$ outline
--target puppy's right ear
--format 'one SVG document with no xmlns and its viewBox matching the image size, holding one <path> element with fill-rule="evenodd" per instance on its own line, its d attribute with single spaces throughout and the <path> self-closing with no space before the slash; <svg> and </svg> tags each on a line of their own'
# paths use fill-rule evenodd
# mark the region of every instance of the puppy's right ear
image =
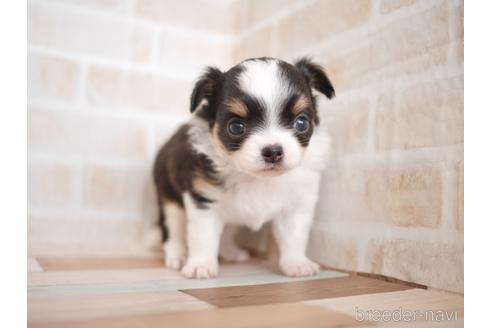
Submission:
<svg viewBox="0 0 492 328">
<path fill-rule="evenodd" d="M 194 113 L 196 111 L 205 112 L 210 107 L 212 99 L 217 90 L 218 86 L 221 82 L 222 77 L 223 73 L 219 69 L 215 67 L 207 67 L 204 73 L 195 84 L 191 97 L 190 108 L 191 113 Z"/>
</svg>

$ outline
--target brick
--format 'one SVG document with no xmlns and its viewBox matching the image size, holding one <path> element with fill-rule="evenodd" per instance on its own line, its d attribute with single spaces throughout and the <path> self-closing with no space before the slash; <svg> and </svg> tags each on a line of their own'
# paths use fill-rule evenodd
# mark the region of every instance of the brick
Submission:
<svg viewBox="0 0 492 328">
<path fill-rule="evenodd" d="M 79 66 L 73 61 L 55 57 L 30 54 L 28 56 L 28 97 L 31 99 L 36 98 L 61 100 L 65 101 L 76 99 L 79 80 Z"/>
<path fill-rule="evenodd" d="M 407 76 L 411 74 L 423 72 L 439 67 L 444 67 L 447 61 L 447 53 L 448 45 L 439 45 L 435 47 L 431 46 L 427 52 L 413 56 L 412 54 L 406 58 L 400 59 L 396 56 L 391 59 L 385 59 L 386 55 L 376 49 L 377 46 L 375 42 L 367 47 L 359 48 L 338 56 L 331 54 L 324 57 L 322 63 L 338 91 L 343 91 L 361 87 L 368 86 L 385 81 L 389 81 Z"/>
<path fill-rule="evenodd" d="M 350 222 L 354 224 L 365 221 L 374 223 L 375 219 L 367 208 L 365 188 L 365 177 L 363 169 L 354 169 L 347 167 L 341 168 L 327 168 L 324 172 L 320 190 L 320 199 L 315 220 L 317 221 L 330 223 L 336 225 L 337 223 Z"/>
<path fill-rule="evenodd" d="M 368 0 L 326 1 L 319 0 L 307 6 L 282 19 L 279 23 L 278 30 L 278 38 L 279 52 L 281 56 L 285 56 L 294 51 L 299 52 L 304 48 L 320 42 L 342 32 L 347 31 L 361 25 L 368 20 L 371 14 L 371 1 Z"/>
<path fill-rule="evenodd" d="M 449 13 L 451 37 L 454 42 L 449 46 L 451 47 L 452 59 L 454 59 L 457 64 L 463 64 L 464 60 L 464 5 L 463 1 L 459 0 L 457 1 L 449 2 L 450 9 L 450 13 Z"/>
<path fill-rule="evenodd" d="M 391 169 L 377 169 L 368 171 L 365 176 L 367 208 L 372 212 L 372 216 L 381 218 L 391 225 L 407 227 L 418 227 L 437 228 L 441 220 L 442 189 L 441 174 L 437 168 L 427 168 L 397 170 Z"/>
<path fill-rule="evenodd" d="M 81 253 L 87 255 L 94 255 L 94 250 L 97 250 L 98 255 L 116 253 L 123 256 L 128 255 L 132 248 L 128 246 L 135 246 L 141 242 L 142 220 L 118 220 L 110 219 L 102 214 L 96 219 L 90 219 L 76 215 L 72 215 L 75 217 L 49 218 L 33 216 L 28 217 L 27 224 L 28 246 L 30 254 L 38 252 L 44 255 L 72 255 Z"/>
<path fill-rule="evenodd" d="M 444 66 L 447 62 L 447 54 L 450 41 L 446 3 L 433 7 L 424 12 L 400 19 L 370 34 L 360 42 L 361 46 L 345 52 L 342 47 L 330 48 L 323 51 L 321 63 L 327 70 L 337 88 L 343 90 L 369 85 L 383 81 L 402 77 L 413 73 L 424 72 L 439 66 Z"/>
<path fill-rule="evenodd" d="M 463 143 L 463 77 L 454 77 L 414 85 L 404 89 L 394 90 L 385 94 L 380 97 L 376 114 L 376 150 L 406 149 L 443 146 Z"/>
<path fill-rule="evenodd" d="M 227 42 L 206 40 L 198 36 L 179 35 L 179 34 L 163 31 L 159 38 L 159 64 L 165 69 L 174 69 L 197 76 L 204 70 L 205 66 L 216 66 L 223 70 L 229 69 L 232 47 L 232 43 Z"/>
<path fill-rule="evenodd" d="M 454 1 L 449 1 L 449 16 L 451 28 L 451 35 L 452 39 L 464 39 L 464 0 L 456 0 Z"/>
<path fill-rule="evenodd" d="M 298 2 L 294 0 L 266 0 L 262 1 L 254 0 L 249 0 L 246 11 L 246 23 L 248 27 L 254 26 L 268 19 L 276 14 L 281 11 L 289 7 Z"/>
<path fill-rule="evenodd" d="M 98 67 L 91 67 L 88 74 L 87 89 L 87 101 L 90 105 L 94 105 L 115 108 L 119 110 L 123 109 L 161 111 L 161 112 L 172 111 L 184 113 L 189 113 L 189 98 L 191 94 L 192 86 L 191 82 L 168 79 L 154 75 L 136 72 L 122 71 Z"/>
<path fill-rule="evenodd" d="M 320 106 L 319 113 L 322 127 L 332 138 L 332 142 L 334 154 L 338 157 L 346 154 L 367 151 L 369 136 L 369 104 L 367 99 L 359 99 L 346 101 L 335 99 L 324 106 Z"/>
<path fill-rule="evenodd" d="M 121 212 L 127 211 L 142 212 L 144 208 L 146 189 L 150 187 L 150 171 L 146 169 L 127 169 L 104 166 L 90 166 L 85 169 L 84 175 L 83 198 L 83 205 L 89 208 L 99 210 Z"/>
<path fill-rule="evenodd" d="M 27 195 L 29 209 L 44 208 L 65 208 L 73 204 L 74 200 L 74 169 L 66 165 L 61 164 L 30 161 L 28 163 L 28 197 Z"/>
<path fill-rule="evenodd" d="M 156 154 L 159 148 L 175 133 L 179 126 L 185 122 L 189 117 L 183 117 L 177 120 L 173 120 L 167 119 L 166 122 L 156 122 L 154 125 L 154 139 L 153 141 L 156 148 L 152 150 L 152 154 Z"/>
<path fill-rule="evenodd" d="M 451 49 L 452 57 L 456 62 L 462 65 L 463 65 L 464 61 L 464 39 L 460 39 L 455 42 L 454 42 L 450 45 Z"/>
<path fill-rule="evenodd" d="M 147 62 L 150 58 L 152 33 L 151 28 L 133 25 L 124 21 L 109 19 L 104 17 L 92 16 L 76 10 L 51 4 L 30 3 L 28 13 L 28 44 L 72 52 L 81 55 L 87 55 L 98 56 L 110 59 L 136 62 L 141 63 Z"/>
<path fill-rule="evenodd" d="M 365 263 L 361 266 L 360 271 L 363 272 L 373 273 L 380 274 L 383 272 L 383 267 L 382 269 L 384 254 L 384 244 L 381 239 L 373 238 L 369 237 L 368 241 L 366 243 L 366 251 L 364 261 Z"/>
<path fill-rule="evenodd" d="M 155 142 L 154 144 L 156 147 L 154 153 L 158 153 L 157 152 L 162 145 L 170 138 L 175 130 L 176 129 L 164 128 L 160 128 L 156 130 Z"/>
<path fill-rule="evenodd" d="M 272 41 L 273 35 L 272 27 L 268 26 L 256 31 L 251 33 L 247 35 L 240 39 L 238 43 L 235 47 L 233 51 L 233 63 L 238 63 L 246 59 L 256 57 L 268 57 L 274 56 L 272 45 Z"/>
<path fill-rule="evenodd" d="M 461 232 L 465 231 L 464 230 L 464 164 L 461 160 L 457 166 L 458 176 L 457 194 L 458 198 L 456 204 L 456 229 Z"/>
<path fill-rule="evenodd" d="M 410 6 L 416 2 L 416 0 L 381 0 L 380 3 L 380 13 L 382 14 L 386 14 L 391 13 L 397 10 L 408 7 Z"/>
<path fill-rule="evenodd" d="M 126 11 L 128 4 L 128 0 L 44 0 L 47 2 L 60 2 L 66 5 L 67 4 L 99 10 L 104 11 L 122 13 Z"/>
<path fill-rule="evenodd" d="M 408 281 L 419 283 L 428 286 L 455 292 L 463 293 L 464 271 L 464 250 L 462 242 L 452 243 L 437 241 L 407 240 L 398 239 L 385 241 L 381 244 L 382 250 L 377 258 L 374 259 L 372 272 Z"/>
<path fill-rule="evenodd" d="M 382 227 L 394 226 L 399 227 L 414 227 L 437 228 L 441 221 L 442 188 L 440 171 L 436 168 L 429 167 L 411 168 L 369 167 L 346 167 L 335 169 L 327 169 L 324 174 L 320 194 L 323 201 L 319 203 L 316 220 L 322 222 L 329 218 L 330 225 L 337 226 L 338 224 L 345 225 L 349 222 L 353 224 L 370 225 Z"/>
<path fill-rule="evenodd" d="M 136 15 L 168 25 L 184 28 L 221 34 L 234 34 L 237 29 L 237 22 L 239 13 L 237 13 L 234 7 L 235 3 L 186 0 L 177 1 L 171 0 L 138 0 L 135 7 Z"/>
<path fill-rule="evenodd" d="M 358 262 L 357 259 L 359 252 L 357 245 L 357 240 L 349 236 L 345 236 L 335 233 L 317 229 L 312 229 L 307 250 L 307 253 L 310 258 L 326 266 L 346 270 L 357 270 L 358 266 Z"/>
<path fill-rule="evenodd" d="M 28 143 L 29 151 L 46 152 L 61 156 L 73 156 L 121 159 L 142 160 L 146 154 L 146 131 L 145 126 L 128 119 L 104 118 L 92 117 L 86 114 L 58 111 L 40 108 L 30 108 L 28 112 Z"/>
</svg>

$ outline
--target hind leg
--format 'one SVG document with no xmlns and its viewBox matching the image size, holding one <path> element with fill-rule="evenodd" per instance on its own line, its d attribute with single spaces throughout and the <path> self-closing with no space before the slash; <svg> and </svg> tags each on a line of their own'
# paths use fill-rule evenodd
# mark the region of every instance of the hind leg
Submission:
<svg viewBox="0 0 492 328">
<path fill-rule="evenodd" d="M 163 247 L 165 254 L 165 264 L 167 268 L 178 270 L 181 268 L 186 260 L 186 215 L 184 209 L 177 204 L 168 202 L 163 204 L 163 210 L 165 214 L 165 224 L 168 230 L 168 238 Z"/>
<path fill-rule="evenodd" d="M 229 262 L 242 262 L 247 261 L 251 258 L 248 252 L 237 245 L 235 241 L 235 237 L 239 231 L 239 227 L 236 226 L 226 225 L 223 230 L 220 242 L 220 247 L 219 254 L 222 259 Z"/>
</svg>

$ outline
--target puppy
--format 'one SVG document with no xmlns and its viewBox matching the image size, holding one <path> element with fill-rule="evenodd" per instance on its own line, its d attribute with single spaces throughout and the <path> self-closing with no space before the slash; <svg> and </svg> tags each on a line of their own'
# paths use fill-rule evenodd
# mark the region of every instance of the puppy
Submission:
<svg viewBox="0 0 492 328">
<path fill-rule="evenodd" d="M 318 195 L 321 172 L 326 161 L 325 154 L 330 145 L 330 139 L 321 132 L 314 93 L 318 92 L 331 99 L 335 94 L 333 86 L 321 67 L 305 58 L 291 64 L 275 58 L 257 58 L 246 60 L 225 72 L 210 66 L 196 84 L 191 96 L 191 119 L 182 126 L 160 150 L 156 159 L 153 171 L 160 211 L 160 223 L 163 233 L 166 266 L 173 269 L 182 269 L 182 274 L 189 278 L 209 278 L 218 276 L 219 245 L 221 256 L 227 260 L 245 261 L 250 255 L 233 243 L 236 226 L 246 226 L 257 230 L 267 222 L 272 221 L 273 233 L 279 247 L 281 271 L 288 276 L 307 276 L 317 274 L 320 266 L 308 259 L 305 252 Z"/>
</svg>

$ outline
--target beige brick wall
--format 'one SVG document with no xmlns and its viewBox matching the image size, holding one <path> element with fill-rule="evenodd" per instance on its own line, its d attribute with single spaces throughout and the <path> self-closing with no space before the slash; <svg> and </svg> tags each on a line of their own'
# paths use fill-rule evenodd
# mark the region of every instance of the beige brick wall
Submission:
<svg viewBox="0 0 492 328">
<path fill-rule="evenodd" d="M 373 1 L 309 1 L 294 4 L 287 10 L 243 32 L 244 39 L 260 31 L 273 30 L 272 54 L 288 59 L 307 54 L 320 61 L 329 73 L 337 91 L 336 99 L 330 102 L 321 100 L 322 127 L 333 136 L 334 154 L 324 175 L 321 197 L 309 247 L 310 256 L 327 265 L 352 270 L 383 274 L 443 289 L 463 292 L 463 5 L 462 1 Z"/>
<path fill-rule="evenodd" d="M 179 124 L 187 118 L 189 99 L 193 82 L 207 63 L 225 67 L 230 66 L 238 19 L 231 2 L 208 0 L 198 1 L 100 0 L 28 0 L 28 222 L 29 248 L 31 252 L 58 252 L 67 248 L 83 252 L 90 251 L 92 245 L 104 245 L 99 252 L 124 254 L 141 246 L 146 229 L 157 219 L 155 199 L 150 170 L 157 149 Z M 217 19 L 220 15 L 228 18 Z"/>
<path fill-rule="evenodd" d="M 269 55 L 291 60 L 302 55 L 309 55 L 326 67 L 338 94 L 334 101 L 320 100 L 322 127 L 333 136 L 334 152 L 323 179 L 319 204 L 309 247 L 309 255 L 327 266 L 382 274 L 452 291 L 463 292 L 463 0 L 263 0 L 203 0 L 199 1 L 125 0 L 30 0 L 28 17 L 29 121 L 29 231 L 31 244 L 78 242 L 83 243 L 126 241 L 140 243 L 142 232 L 156 218 L 149 171 L 156 148 L 186 116 L 190 88 L 202 65 L 213 64 L 225 68 L 246 57 Z"/>
</svg>

